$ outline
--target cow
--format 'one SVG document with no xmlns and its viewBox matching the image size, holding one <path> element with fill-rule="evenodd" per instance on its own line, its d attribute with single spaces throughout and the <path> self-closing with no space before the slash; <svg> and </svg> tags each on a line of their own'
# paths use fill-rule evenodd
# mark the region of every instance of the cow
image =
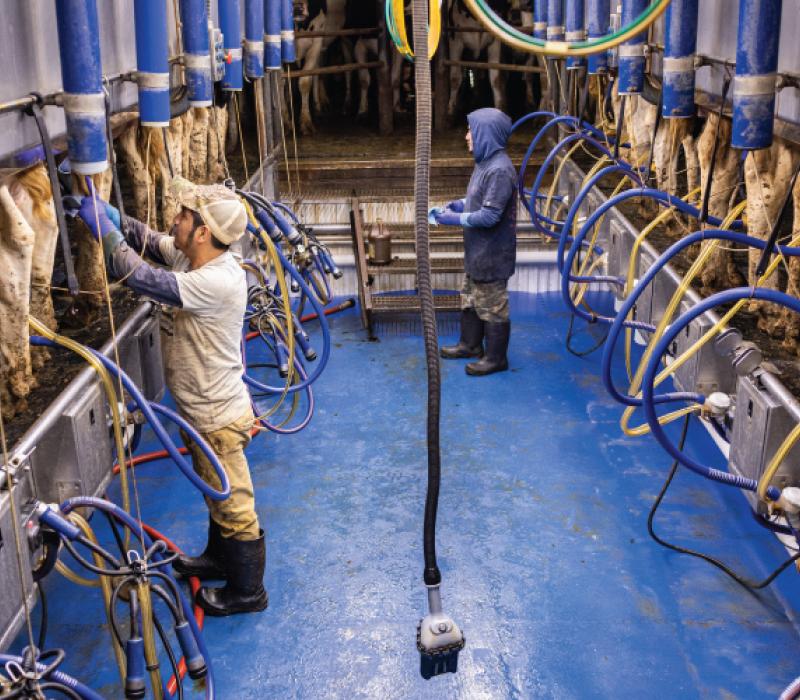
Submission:
<svg viewBox="0 0 800 700">
<path fill-rule="evenodd" d="M 337 31 L 344 28 L 346 19 L 346 0 L 293 0 L 293 16 L 296 31 Z M 322 110 L 328 103 L 323 81 L 319 80 L 319 76 L 306 76 L 299 79 L 298 83 L 301 99 L 300 129 L 302 134 L 312 134 L 314 130 L 310 103 L 312 88 L 315 107 Z M 315 37 L 313 38 L 297 38 L 296 43 L 296 56 L 301 70 L 309 70 L 322 66 L 324 53 L 331 44 L 335 41 L 335 37 Z M 349 77 L 346 84 L 349 92 Z"/>
<path fill-rule="evenodd" d="M 456 31 L 451 34 L 448 42 L 449 56 L 451 60 L 460 61 L 465 51 L 469 52 L 476 61 L 482 53 L 486 52 L 487 60 L 492 63 L 500 63 L 503 44 L 486 31 Z M 448 19 L 450 27 L 458 29 L 470 29 L 481 30 L 481 25 L 472 16 L 463 4 L 462 0 L 448 0 Z M 450 93 L 447 110 L 448 120 L 452 122 L 455 118 L 459 93 L 463 78 L 463 69 L 459 66 L 455 65 L 450 67 Z M 498 109 L 505 111 L 506 107 L 503 76 L 499 70 L 489 69 L 489 76 L 494 105 Z M 493 10 L 502 16 L 507 15 L 509 8 L 509 0 L 492 0 L 490 4 Z"/>
</svg>

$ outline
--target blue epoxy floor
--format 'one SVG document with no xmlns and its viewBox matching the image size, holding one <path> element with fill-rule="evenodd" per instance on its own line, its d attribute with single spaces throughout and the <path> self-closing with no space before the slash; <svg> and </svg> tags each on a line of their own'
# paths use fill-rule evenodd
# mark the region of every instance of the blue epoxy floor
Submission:
<svg viewBox="0 0 800 700">
<path fill-rule="evenodd" d="M 646 533 L 646 515 L 670 462 L 650 438 L 623 439 L 617 423 L 621 411 L 607 397 L 598 378 L 599 354 L 582 361 L 565 353 L 563 341 L 567 320 L 557 297 L 513 298 L 512 372 L 481 379 L 465 377 L 462 362 L 444 362 L 443 430 L 444 480 L 440 514 L 439 548 L 445 606 L 467 633 L 458 673 L 423 682 L 413 635 L 426 603 L 422 582 L 421 527 L 425 465 L 425 377 L 421 339 L 414 335 L 384 335 L 379 343 L 367 343 L 354 311 L 333 318 L 334 356 L 317 389 L 318 411 L 309 429 L 297 436 L 261 438 L 248 449 L 260 513 L 268 532 L 268 612 L 207 622 L 206 639 L 213 653 L 220 698 L 773 698 L 800 670 L 800 643 L 794 612 L 800 609 L 797 574 L 789 570 L 772 589 L 754 597 L 707 565 L 655 546 Z M 742 495 L 680 471 L 656 524 L 663 536 L 717 554 L 753 577 L 762 577 L 786 556 L 773 536 L 752 522 Z M 50 644 L 68 648 L 66 669 L 110 697 L 120 697 L 98 590 L 80 589 L 54 574 L 48 582 L 51 603 Z M 146 519 L 190 551 L 202 546 L 206 518 L 202 500 L 172 466 L 165 462 L 142 467 L 137 478 Z M 690 451 L 721 465 L 715 446 L 695 422 L 690 433 Z"/>
</svg>

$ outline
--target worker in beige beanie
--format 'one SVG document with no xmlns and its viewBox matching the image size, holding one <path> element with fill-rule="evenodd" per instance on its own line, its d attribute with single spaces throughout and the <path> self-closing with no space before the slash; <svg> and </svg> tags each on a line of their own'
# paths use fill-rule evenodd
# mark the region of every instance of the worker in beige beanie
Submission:
<svg viewBox="0 0 800 700">
<path fill-rule="evenodd" d="M 191 422 L 216 453 L 225 470 L 231 485 L 230 497 L 221 502 L 205 498 L 210 513 L 208 542 L 204 552 L 197 557 L 179 556 L 173 568 L 182 575 L 227 581 L 223 588 L 201 587 L 196 602 L 210 615 L 218 616 L 264 610 L 269 602 L 263 584 L 265 561 L 264 533 L 259 526 L 249 468 L 243 450 L 250 441 L 254 420 L 249 393 L 244 383 L 240 344 L 247 299 L 246 275 L 228 248 L 245 234 L 248 214 L 236 194 L 222 185 L 197 185 L 177 177 L 170 188 L 181 208 L 168 234 L 158 233 L 93 196 L 84 198 L 78 215 L 102 242 L 109 271 L 135 291 L 162 302 L 162 350 L 167 385 L 181 415 Z M 214 488 L 220 488 L 220 482 L 207 458 L 187 434 L 181 432 L 197 473 Z"/>
</svg>

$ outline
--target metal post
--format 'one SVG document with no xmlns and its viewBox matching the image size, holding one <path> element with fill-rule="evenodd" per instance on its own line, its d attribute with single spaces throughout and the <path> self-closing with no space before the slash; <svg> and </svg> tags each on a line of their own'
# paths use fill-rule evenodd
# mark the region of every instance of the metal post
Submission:
<svg viewBox="0 0 800 700">
<path fill-rule="evenodd" d="M 382 64 L 377 69 L 378 95 L 379 125 L 379 131 L 381 135 L 389 135 L 393 133 L 393 100 L 392 95 L 391 72 L 389 65 L 389 55 L 388 38 L 383 8 L 383 0 L 377 0 L 377 9 L 379 32 L 377 39 L 378 45 L 378 59 Z"/>
</svg>

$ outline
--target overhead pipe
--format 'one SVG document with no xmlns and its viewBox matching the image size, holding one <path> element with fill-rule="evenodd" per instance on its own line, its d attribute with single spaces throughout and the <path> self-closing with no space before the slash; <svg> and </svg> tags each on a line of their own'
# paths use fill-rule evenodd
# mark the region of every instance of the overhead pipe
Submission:
<svg viewBox="0 0 800 700">
<path fill-rule="evenodd" d="M 66 121 L 68 152 L 73 171 L 82 175 L 91 175 L 103 172 L 108 168 L 108 146 L 106 132 L 106 116 L 105 95 L 103 90 L 97 9 L 95 0 L 56 0 L 57 25 L 63 87 L 63 101 Z"/>
<path fill-rule="evenodd" d="M 550 41 L 563 41 L 565 33 L 563 0 L 548 0 L 547 5 L 547 20 L 546 39 Z"/>
<path fill-rule="evenodd" d="M 600 38 L 608 33 L 610 24 L 610 0 L 588 0 L 586 11 L 587 32 L 589 40 Z M 591 75 L 606 73 L 608 69 L 607 52 L 599 52 L 589 56 L 588 61 L 588 73 Z"/>
<path fill-rule="evenodd" d="M 565 40 L 568 42 L 585 41 L 586 37 L 584 4 L 584 0 L 566 0 L 565 9 Z M 586 65 L 586 60 L 582 57 L 568 57 L 566 63 L 567 70 L 576 70 Z"/>
<path fill-rule="evenodd" d="M 170 88 L 169 55 L 166 3 L 162 0 L 134 0 L 135 39 L 137 59 L 137 77 L 140 119 L 142 126 L 155 127 L 168 127 L 170 119 Z"/>
<path fill-rule="evenodd" d="M 533 0 L 533 35 L 535 38 L 545 40 L 547 37 L 548 0 Z"/>
<path fill-rule="evenodd" d="M 766 148 L 772 144 L 775 101 L 776 73 L 778 60 L 781 13 L 781 0 L 740 0 L 735 77 L 733 83 L 733 116 L 732 147 L 748 150 Z"/>
<path fill-rule="evenodd" d="M 666 11 L 665 28 L 665 44 L 663 62 L 663 93 L 662 116 L 666 118 L 683 118 L 695 116 L 695 69 L 694 62 L 697 39 L 698 15 L 698 0 L 672 0 Z"/>
<path fill-rule="evenodd" d="M 251 80 L 262 78 L 264 74 L 264 0 L 245 0 L 245 29 L 244 52 L 244 76 Z"/>
<path fill-rule="evenodd" d="M 281 57 L 283 62 L 292 63 L 296 62 L 296 56 L 294 32 L 294 25 L 293 4 L 293 0 L 282 0 L 281 5 Z"/>
<path fill-rule="evenodd" d="M 639 94 L 643 92 L 645 63 L 644 50 L 647 33 L 642 32 L 618 46 L 618 91 L 620 95 Z M 622 0 L 622 8 L 621 25 L 625 26 L 633 22 L 647 8 L 648 0 Z"/>
<path fill-rule="evenodd" d="M 220 26 L 223 36 L 224 64 L 224 75 L 221 86 L 224 91 L 241 91 L 243 87 L 241 9 L 240 0 L 219 0 L 218 7 Z"/>
<path fill-rule="evenodd" d="M 184 65 L 188 94 L 189 105 L 195 108 L 212 106 L 213 91 L 207 6 L 204 0 L 180 0 L 180 6 L 184 52 Z"/>
<path fill-rule="evenodd" d="M 264 34 L 265 50 L 265 70 L 281 70 L 281 27 L 282 7 L 285 0 L 265 0 Z"/>
</svg>

